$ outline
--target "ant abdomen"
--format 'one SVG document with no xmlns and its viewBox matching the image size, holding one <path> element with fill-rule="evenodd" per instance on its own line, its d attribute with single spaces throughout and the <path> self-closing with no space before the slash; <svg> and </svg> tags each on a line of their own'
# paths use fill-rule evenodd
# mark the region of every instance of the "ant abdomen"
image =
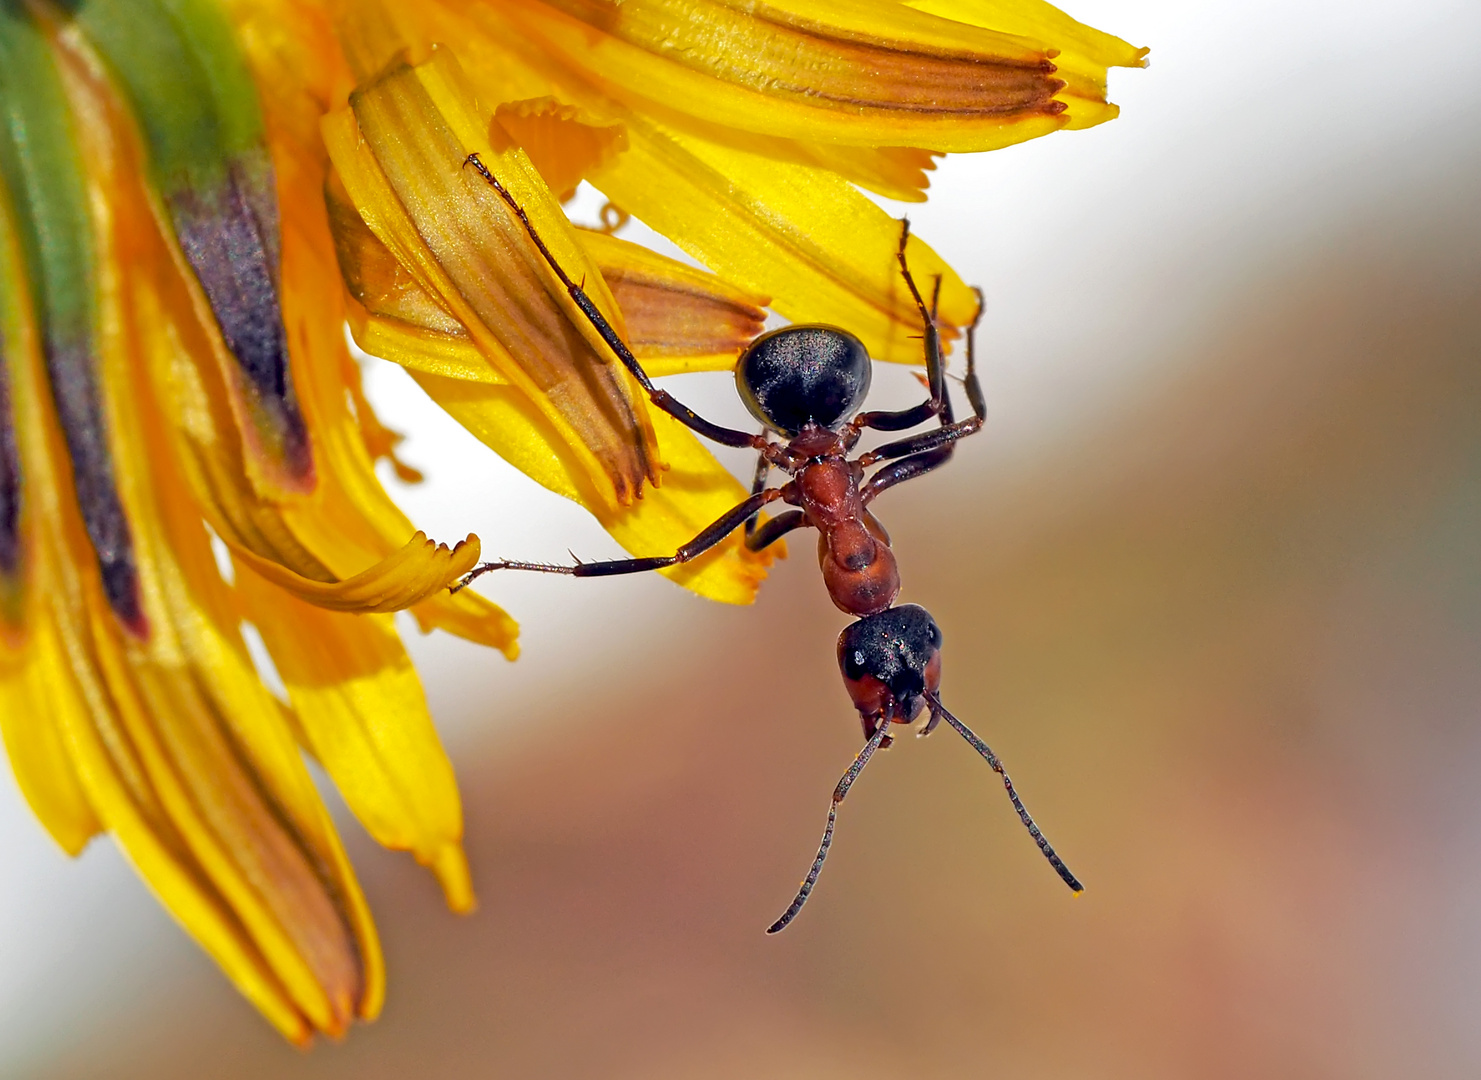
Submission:
<svg viewBox="0 0 1481 1080">
<path fill-rule="evenodd" d="M 810 424 L 835 430 L 862 406 L 871 384 L 871 362 L 866 347 L 856 336 L 842 329 L 822 324 L 804 324 L 785 327 L 758 337 L 742 354 L 735 369 L 738 390 L 750 413 L 769 428 L 787 437 L 795 436 Z"/>
</svg>

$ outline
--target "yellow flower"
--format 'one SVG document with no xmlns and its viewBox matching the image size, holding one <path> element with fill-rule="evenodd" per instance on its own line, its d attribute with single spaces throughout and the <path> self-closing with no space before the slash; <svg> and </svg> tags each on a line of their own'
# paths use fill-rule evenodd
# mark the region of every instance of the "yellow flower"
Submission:
<svg viewBox="0 0 1481 1080">
<path fill-rule="evenodd" d="M 347 0 L 0 0 L 0 731 L 21 789 L 56 842 L 72 854 L 109 831 L 169 909 L 275 1026 L 299 1043 L 377 1014 L 385 990 L 380 948 L 363 897 L 303 760 L 312 754 L 374 837 L 430 866 L 455 911 L 473 906 L 455 781 L 389 612 L 516 654 L 514 622 L 484 598 L 445 588 L 478 560 L 476 537 L 448 549 L 416 533 L 375 478 L 378 458 L 415 480 L 364 399 L 342 326 L 368 351 L 396 361 L 456 420 L 540 483 L 585 505 L 626 549 L 669 552 L 744 494 L 687 429 L 649 407 L 495 193 L 465 161 L 474 152 L 516 197 L 557 257 L 656 374 L 728 367 L 771 307 L 788 317 L 841 324 L 861 335 L 877 359 L 917 362 L 919 331 L 892 267 L 898 225 L 857 189 L 919 200 L 937 153 L 985 149 L 1107 119 L 1105 68 L 1139 63 L 1142 53 L 1035 0 L 781 0 L 511 0 L 378 5 Z M 572 229 L 559 204 L 585 179 L 716 271 L 699 272 L 612 237 Z M 749 602 L 766 566 L 731 543 L 670 574 L 699 594 Z M 913 236 L 912 263 L 941 279 L 941 317 L 948 332 L 972 317 L 971 291 Z M 243 623 L 257 627 L 287 690 L 283 701 L 264 688 L 243 641 Z"/>
</svg>

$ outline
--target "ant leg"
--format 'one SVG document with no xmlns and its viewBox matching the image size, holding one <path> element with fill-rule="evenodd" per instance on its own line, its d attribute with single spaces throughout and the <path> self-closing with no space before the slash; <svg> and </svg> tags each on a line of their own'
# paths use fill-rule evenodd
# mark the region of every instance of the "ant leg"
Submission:
<svg viewBox="0 0 1481 1080">
<path fill-rule="evenodd" d="M 758 458 L 751 491 L 753 496 L 763 490 L 770 468 L 770 462 L 763 453 Z M 754 515 L 745 522 L 745 536 L 748 546 L 757 529 L 759 515 Z"/>
<path fill-rule="evenodd" d="M 954 448 L 954 441 L 947 445 L 908 456 L 877 472 L 861 486 L 862 501 L 866 506 L 883 491 L 936 469 L 951 459 Z M 967 371 L 964 381 L 967 393 L 974 411 L 974 420 L 985 420 L 985 401 L 976 369 L 975 335 L 984 307 L 981 290 L 974 288 L 979 298 L 978 312 L 968 331 L 967 342 Z M 949 397 L 942 412 L 943 430 L 955 426 Z"/>
<path fill-rule="evenodd" d="M 764 437 L 714 424 L 704 419 L 653 384 L 639 362 L 581 286 L 574 282 L 560 265 L 542 239 L 523 208 L 481 161 L 476 153 L 470 153 L 463 164 L 471 166 L 490 184 L 519 220 L 532 241 L 583 314 L 647 394 L 653 405 L 678 420 L 697 433 L 723 445 L 761 449 L 767 444 Z"/>
<path fill-rule="evenodd" d="M 935 308 L 939 296 L 940 280 L 937 276 L 932 306 L 928 309 L 910 271 L 906 255 L 906 245 L 909 235 L 909 220 L 904 218 L 897 253 L 902 275 L 918 309 L 924 328 L 923 336 L 929 398 L 921 404 L 907 410 L 866 412 L 855 417 L 851 424 L 856 431 L 866 428 L 885 431 L 899 431 L 914 427 L 941 414 L 947 400 L 945 377 L 945 362 L 941 352 L 940 338 L 935 319 Z"/>
<path fill-rule="evenodd" d="M 865 468 L 883 460 L 890 460 L 937 449 L 980 431 L 983 425 L 982 418 L 975 416 L 968 419 L 925 432 L 919 435 L 889 443 L 859 457 L 856 462 Z"/>
<path fill-rule="evenodd" d="M 953 422 L 949 398 L 944 402 L 941 428 L 881 446 L 857 459 L 859 464 L 867 466 L 882 460 L 908 458 L 890 469 L 875 474 L 864 486 L 866 502 L 887 488 L 936 468 L 950 458 L 952 446 L 956 441 L 982 429 L 986 415 L 985 400 L 976 368 L 975 333 L 983 312 L 982 293 L 974 288 L 979 298 L 978 312 L 967 333 L 967 371 L 964 382 L 974 415 L 966 420 Z M 919 461 L 912 455 L 922 455 Z"/>
<path fill-rule="evenodd" d="M 782 489 L 770 489 L 753 495 L 720 517 L 672 555 L 578 563 L 572 566 L 504 560 L 484 563 L 469 572 L 449 591 L 458 592 L 484 573 L 498 570 L 519 570 L 568 575 L 578 577 L 597 577 L 646 572 L 688 562 L 719 543 L 765 505 L 782 497 Z"/>
<path fill-rule="evenodd" d="M 978 300 L 977 311 L 968 329 L 966 346 L 967 368 L 964 383 L 967 394 L 975 416 L 980 420 L 985 420 L 986 414 L 985 400 L 976 369 L 975 339 L 977 330 L 985 311 L 985 298 L 981 287 L 973 286 L 973 290 Z"/>
<path fill-rule="evenodd" d="M 783 513 L 768 521 L 745 537 L 745 546 L 753 552 L 762 550 L 793 530 L 807 524 L 805 514 L 800 510 L 792 510 Z"/>
<path fill-rule="evenodd" d="M 860 488 L 862 503 L 867 506 L 880 494 L 892 487 L 930 472 L 950 460 L 954 449 L 954 443 L 942 447 L 906 457 L 875 473 Z"/>
<path fill-rule="evenodd" d="M 799 510 L 792 510 L 764 523 L 759 523 L 759 512 L 746 520 L 744 542 L 747 549 L 753 552 L 761 551 L 785 535 L 806 523 L 805 514 Z M 758 460 L 752 491 L 753 496 L 762 492 L 771 464 L 763 454 Z"/>
</svg>

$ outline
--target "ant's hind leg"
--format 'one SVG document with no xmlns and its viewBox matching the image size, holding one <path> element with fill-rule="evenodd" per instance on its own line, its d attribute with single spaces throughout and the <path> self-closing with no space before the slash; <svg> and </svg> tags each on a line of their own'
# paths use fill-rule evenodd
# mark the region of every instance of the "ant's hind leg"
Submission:
<svg viewBox="0 0 1481 1080">
<path fill-rule="evenodd" d="M 950 458 L 953 443 L 982 429 L 986 416 L 985 399 L 976 369 L 975 336 L 985 307 L 981 290 L 973 288 L 979 299 L 978 310 L 967 332 L 967 372 L 963 382 L 975 415 L 961 422 L 953 422 L 949 398 L 943 401 L 942 424 L 939 428 L 883 445 L 859 458 L 859 463 L 867 466 L 883 460 L 900 459 L 896 464 L 873 475 L 862 489 L 866 503 L 887 488 L 936 468 Z"/>
<path fill-rule="evenodd" d="M 977 330 L 985 312 L 985 298 L 981 287 L 973 286 L 973 291 L 978 301 L 978 306 L 972 322 L 968 328 L 966 346 L 967 369 L 964 381 L 965 389 L 977 419 L 985 421 L 986 415 L 985 399 L 980 383 L 977 371 L 975 341 Z"/>
<path fill-rule="evenodd" d="M 901 274 L 912 296 L 922 321 L 928 399 L 920 405 L 905 410 L 865 412 L 857 415 L 850 425 L 856 430 L 871 429 L 886 431 L 900 431 L 917 426 L 943 414 L 949 407 L 945 378 L 945 365 L 935 318 L 935 312 L 942 280 L 937 275 L 931 304 L 928 308 L 909 268 L 906 251 L 909 234 L 909 220 L 904 218 L 897 253 Z"/>
<path fill-rule="evenodd" d="M 464 166 L 472 166 L 513 212 L 540 253 L 587 319 L 641 386 L 653 404 L 697 433 L 722 445 L 760 449 L 766 444 L 764 438 L 709 422 L 654 385 L 639 362 L 583 288 L 571 279 L 546 245 L 523 208 L 502 183 L 492 174 L 475 153 L 469 153 Z"/>
<path fill-rule="evenodd" d="M 909 456 L 894 462 L 873 474 L 860 488 L 862 502 L 866 507 L 881 493 L 896 485 L 923 475 L 936 469 L 951 459 L 954 448 L 954 442 L 941 447 Z"/>
</svg>

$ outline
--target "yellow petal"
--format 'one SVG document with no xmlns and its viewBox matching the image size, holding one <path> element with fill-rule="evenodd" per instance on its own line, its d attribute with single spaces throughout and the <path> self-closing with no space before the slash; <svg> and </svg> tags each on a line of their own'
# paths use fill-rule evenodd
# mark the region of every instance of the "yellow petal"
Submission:
<svg viewBox="0 0 1481 1080">
<path fill-rule="evenodd" d="M 766 143 L 774 154 L 786 154 L 786 158 L 809 166 L 829 168 L 850 182 L 888 198 L 908 202 L 924 202 L 929 181 L 927 173 L 935 169 L 935 152 L 906 147 L 860 147 L 792 142 L 770 138 Z"/>
<path fill-rule="evenodd" d="M 46 523 L 48 595 L 75 680 L 87 688 L 88 716 L 66 732 L 89 801 L 161 892 L 161 897 L 221 959 L 234 979 L 296 1038 L 308 1027 L 339 1034 L 355 1016 L 375 1013 L 384 979 L 379 947 L 357 884 L 279 706 L 263 689 L 243 644 L 197 508 L 184 483 L 165 422 L 142 371 L 127 287 L 159 251 L 127 140 L 95 72 L 74 48 L 60 53 L 61 69 L 76 111 L 89 117 L 88 180 L 98 253 L 96 350 L 77 361 L 94 365 L 106 405 L 102 431 L 131 533 L 144 618 L 126 625 L 111 609 L 88 559 L 90 543 L 64 485 L 64 454 L 37 370 L 28 373 L 26 463 L 39 520 Z M 285 1009 L 301 1015 L 297 1023 L 284 1020 Z"/>
<path fill-rule="evenodd" d="M 654 415 L 660 449 L 669 465 L 662 487 L 650 491 L 631 507 L 607 511 L 583 489 L 587 477 L 541 412 L 514 388 L 446 378 L 413 370 L 412 376 L 443 409 L 498 454 L 549 489 L 583 504 L 625 549 L 637 555 L 668 555 L 745 497 L 746 492 L 729 474 L 716 469 L 711 455 L 686 428 L 662 414 Z M 729 603 L 751 603 L 771 557 L 745 552 L 737 535 L 690 563 L 660 572 L 703 596 Z"/>
<path fill-rule="evenodd" d="M 605 194 L 735 286 L 772 298 L 772 307 L 792 320 L 825 322 L 844 327 L 861 337 L 876 359 L 922 364 L 921 320 L 899 274 L 895 256 L 901 225 L 832 170 L 665 126 L 614 101 L 540 53 L 539 42 L 503 8 L 480 6 L 468 10 L 466 29 L 450 19 L 438 25 L 449 33 L 461 32 L 506 85 L 519 86 L 543 79 L 554 96 L 624 124 L 630 148 L 590 178 Z M 913 271 L 923 283 L 941 274 L 940 318 L 948 341 L 976 314 L 976 296 L 926 243 L 912 234 L 907 251 Z"/>
<path fill-rule="evenodd" d="M 339 268 L 349 295 L 369 314 L 397 319 L 410 325 L 462 338 L 470 349 L 477 350 L 463 326 L 445 304 L 421 286 L 417 279 L 367 225 L 354 205 L 338 173 L 332 173 L 326 188 L 326 198 Z M 481 358 L 477 363 L 502 383 L 509 381 Z"/>
<path fill-rule="evenodd" d="M 233 549 L 233 558 L 239 558 L 254 571 L 279 587 L 326 609 L 342 612 L 395 612 L 421 602 L 447 588 L 477 563 L 480 551 L 478 537 L 471 535 L 453 548 L 436 544 L 419 531 L 401 551 L 359 574 L 338 582 L 326 583 L 303 578 L 281 566 L 243 549 Z"/>
<path fill-rule="evenodd" d="M 626 322 L 629 345 L 652 376 L 695 370 L 730 369 L 739 351 L 763 328 L 767 299 L 742 291 L 714 276 L 624 240 L 581 230 L 575 236 L 607 283 Z M 356 213 L 341 185 L 331 180 L 329 202 L 340 269 L 351 297 L 358 303 L 348 311 L 352 333 L 362 350 L 426 373 L 496 385 L 510 385 L 500 372 L 485 362 L 474 341 L 436 299 L 424 292 Z"/>
<path fill-rule="evenodd" d="M 685 114 L 741 130 L 793 139 L 864 146 L 910 146 L 945 152 L 991 150 L 1053 131 L 1065 124 L 1065 103 L 1054 99 L 1064 87 L 1050 59 L 1052 46 L 964 26 L 892 3 L 846 3 L 835 0 L 778 0 L 763 7 L 713 0 L 625 0 L 620 5 L 593 0 L 511 0 L 504 7 L 538 39 L 543 50 L 561 58 L 571 69 L 589 73 L 604 90 L 651 115 L 675 117 Z"/>
<path fill-rule="evenodd" d="M 357 419 L 349 413 L 344 389 L 350 372 L 359 371 L 345 344 L 343 287 L 338 278 L 323 194 L 325 171 L 313 172 L 301 168 L 305 190 L 300 198 L 285 202 L 284 276 L 286 317 L 303 332 L 296 358 L 305 413 L 317 437 L 315 452 L 323 482 L 313 499 L 284 505 L 281 517 L 338 577 L 344 578 L 397 551 L 413 528 L 379 482 Z M 414 606 L 413 613 L 425 631 L 436 627 L 502 651 L 511 659 L 517 654 L 517 623 L 500 608 L 470 590 L 451 595 L 445 590 Z M 317 113 L 312 130 L 318 132 Z"/>
<path fill-rule="evenodd" d="M 631 377 L 590 343 L 594 336 L 502 200 L 464 160 L 476 151 L 526 209 L 548 245 L 576 280 L 585 278 L 598 304 L 614 310 L 597 273 L 571 238 L 570 226 L 526 156 L 512 143 L 499 148 L 488 144 L 488 116 L 480 116 L 451 57 L 443 49 L 418 68 L 398 66 L 352 95 L 353 113 L 331 114 L 325 121 L 326 142 L 342 180 L 367 224 L 427 291 L 453 312 L 493 366 L 540 405 L 590 471 L 594 489 L 607 504 L 623 504 L 635 498 L 644 480 L 656 477 L 645 407 L 632 397 Z"/>
<path fill-rule="evenodd" d="M 438 874 L 451 909 L 467 912 L 473 905 L 472 888 L 461 847 L 462 817 L 455 776 L 434 729 L 419 680 L 388 617 L 341 615 L 295 600 L 243 565 L 235 583 L 246 616 L 258 627 L 295 709 L 306 744 L 331 777 L 355 815 L 378 842 L 390 848 L 407 850 Z"/>
<path fill-rule="evenodd" d="M 629 124 L 631 151 L 595 176 L 592 181 L 618 203 L 732 283 L 772 297 L 772 307 L 794 321 L 828 323 L 849 329 L 864 341 L 875 359 L 922 364 L 921 322 L 895 262 L 901 224 L 830 170 L 789 163 L 648 124 Z M 941 275 L 940 316 L 946 338 L 976 314 L 976 296 L 926 243 L 912 234 L 906 251 L 914 274 L 924 284 Z"/>
<path fill-rule="evenodd" d="M 1058 97 L 1067 103 L 1068 128 L 1086 127 L 1116 117 L 1118 108 L 1105 102 L 1107 68 L 1115 66 L 1144 67 L 1148 49 L 1134 47 L 1123 40 L 1080 23 L 1044 0 L 1014 0 L 1010 3 L 985 0 L 903 0 L 908 7 L 962 23 L 1047 43 L 1058 50 L 1054 58 L 1058 75 L 1068 86 Z"/>
<path fill-rule="evenodd" d="M 594 232 L 580 232 L 578 238 L 606 280 L 627 324 L 628 343 L 651 377 L 688 371 L 733 369 L 738 353 L 764 328 L 766 299 L 729 285 L 717 276 L 695 269 L 627 241 Z"/>
<path fill-rule="evenodd" d="M 20 790 L 40 822 L 68 855 L 77 855 L 103 827 L 89 801 L 63 737 L 67 717 L 85 713 L 70 671 L 60 655 L 49 620 L 37 609 L 28 614 L 29 632 L 21 649 L 0 659 L 0 736 Z"/>
<path fill-rule="evenodd" d="M 574 195 L 577 185 L 593 171 L 626 149 L 626 137 L 621 125 L 601 123 L 572 106 L 562 104 L 549 97 L 501 103 L 494 112 L 495 121 L 524 150 L 551 190 L 563 203 Z"/>
</svg>

